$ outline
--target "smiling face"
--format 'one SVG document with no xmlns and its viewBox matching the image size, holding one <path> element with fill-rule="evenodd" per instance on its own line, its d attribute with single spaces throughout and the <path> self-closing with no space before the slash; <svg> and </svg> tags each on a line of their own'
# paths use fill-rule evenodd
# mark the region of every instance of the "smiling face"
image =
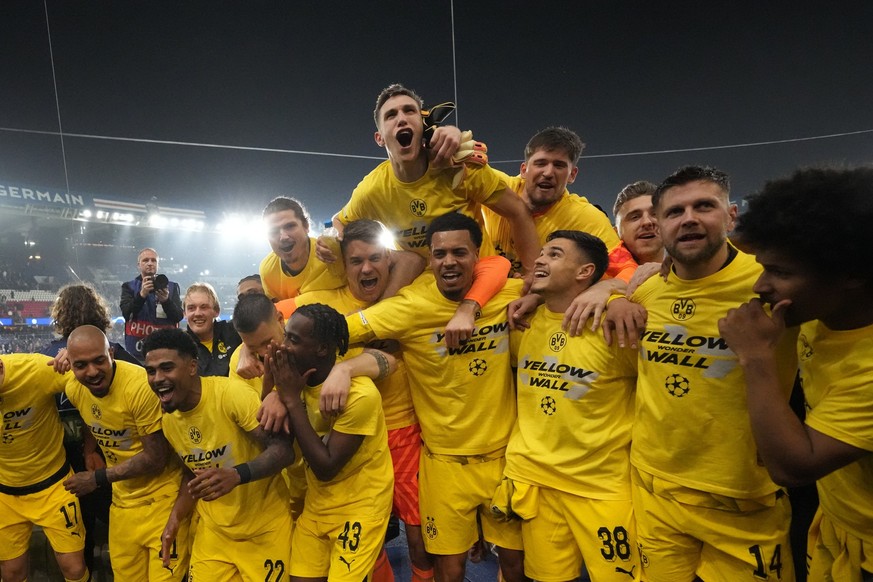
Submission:
<svg viewBox="0 0 873 582">
<path fill-rule="evenodd" d="M 374 136 L 376 143 L 387 150 L 390 159 L 395 162 L 409 162 L 418 160 L 423 152 L 423 122 L 420 108 L 415 99 L 406 95 L 396 95 L 386 100 L 379 111 L 378 122 L 378 130 Z"/>
<path fill-rule="evenodd" d="M 388 283 L 389 273 L 389 264 L 388 251 L 382 246 L 378 244 L 372 244 L 362 240 L 353 240 L 346 245 L 343 251 L 348 285 L 353 296 L 359 300 L 374 303 L 382 296 Z"/>
<path fill-rule="evenodd" d="M 268 233 L 268 240 L 272 250 L 288 268 L 294 271 L 303 270 L 309 258 L 309 238 L 307 224 L 295 211 L 290 209 L 276 212 L 268 215 L 264 218 Z"/>
<path fill-rule="evenodd" d="M 145 367 L 149 385 L 160 401 L 163 412 L 170 413 L 178 410 L 187 411 L 193 409 L 199 401 L 200 394 L 196 391 L 197 365 L 197 360 L 180 354 L 177 350 L 163 348 L 151 350 L 147 353 L 145 359 Z"/>
<path fill-rule="evenodd" d="M 478 259 L 478 252 L 468 230 L 456 230 L 454 231 L 445 231 L 433 233 L 430 248 L 430 265 L 436 279 L 438 289 L 448 299 L 452 301 L 461 301 L 471 287 L 473 280 L 473 271 Z"/>
<path fill-rule="evenodd" d="M 616 226 L 619 236 L 630 251 L 640 263 L 651 262 L 660 262 L 663 257 L 663 245 L 652 203 L 652 195 L 641 195 L 626 201 L 620 208 L 616 217 Z"/>
<path fill-rule="evenodd" d="M 550 296 L 569 292 L 574 296 L 578 294 L 577 288 L 581 280 L 593 273 L 593 263 L 587 260 L 574 241 L 564 238 L 555 238 L 545 244 L 535 262 L 534 276 L 530 291 L 542 295 L 548 300 Z"/>
<path fill-rule="evenodd" d="M 521 165 L 521 175 L 525 181 L 523 197 L 529 209 L 533 212 L 543 210 L 559 199 L 566 189 L 568 184 L 573 183 L 578 172 L 578 167 L 573 164 L 566 152 L 560 149 L 551 150 L 539 149 L 533 153 L 527 161 Z"/>
<path fill-rule="evenodd" d="M 672 258 L 678 274 L 685 278 L 696 278 L 717 272 L 727 257 L 726 234 L 733 228 L 737 213 L 736 206 L 729 204 L 726 194 L 719 185 L 708 181 L 699 180 L 672 187 L 662 193 L 656 213 L 663 243 Z"/>
<path fill-rule="evenodd" d="M 108 395 L 113 378 L 113 361 L 108 343 L 103 336 L 101 341 L 88 339 L 84 341 L 69 341 L 68 346 L 68 357 L 71 363 L 73 373 L 78 381 L 90 391 L 96 397 L 101 398 Z"/>
<path fill-rule="evenodd" d="M 189 329 L 202 341 L 212 341 L 215 318 L 219 316 L 219 309 L 215 305 L 211 297 L 207 293 L 200 291 L 194 291 L 186 295 L 184 303 L 185 316 L 187 319 Z"/>
</svg>

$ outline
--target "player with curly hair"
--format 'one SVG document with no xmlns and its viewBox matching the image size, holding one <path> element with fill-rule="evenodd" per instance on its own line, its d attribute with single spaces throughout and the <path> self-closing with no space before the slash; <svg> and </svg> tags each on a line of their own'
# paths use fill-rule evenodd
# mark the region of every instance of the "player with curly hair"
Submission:
<svg viewBox="0 0 873 582">
<path fill-rule="evenodd" d="M 768 182 L 760 192 L 750 197 L 748 210 L 740 218 L 737 230 L 744 242 L 754 250 L 763 270 L 753 289 L 761 296 L 731 311 L 718 323 L 723 336 L 738 356 L 747 378 L 746 397 L 758 451 L 775 482 L 790 487 L 816 482 L 821 504 L 808 534 L 809 580 L 873 580 L 873 408 L 873 247 L 870 243 L 870 225 L 873 220 L 873 167 L 847 169 L 815 168 L 800 170 L 788 178 Z M 802 423 L 782 399 L 774 349 L 789 327 L 800 324 L 797 353 L 807 413 Z"/>
</svg>

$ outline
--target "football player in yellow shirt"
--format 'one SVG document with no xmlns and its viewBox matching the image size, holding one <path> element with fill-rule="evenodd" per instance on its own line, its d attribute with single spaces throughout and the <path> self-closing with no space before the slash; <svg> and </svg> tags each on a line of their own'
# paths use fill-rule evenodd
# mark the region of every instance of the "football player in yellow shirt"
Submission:
<svg viewBox="0 0 873 582">
<path fill-rule="evenodd" d="M 352 343 L 381 339 L 397 339 L 401 344 L 409 374 L 414 407 L 422 429 L 424 446 L 419 473 L 420 501 L 425 546 L 434 556 L 438 580 L 464 580 L 466 552 L 478 538 L 477 515 L 481 516 L 485 538 L 498 545 L 503 573 L 507 580 L 522 580 L 523 572 L 520 528 L 517 523 L 501 523 L 490 515 L 490 501 L 502 477 L 505 448 L 517 414 L 510 358 L 506 305 L 520 295 L 521 281 L 511 280 L 481 310 L 470 339 L 457 348 L 447 347 L 443 340 L 445 326 L 471 287 L 482 233 L 474 219 L 452 211 L 432 222 L 427 233 L 433 278 L 429 283 L 405 288 L 398 294 L 347 318 Z"/>
<path fill-rule="evenodd" d="M 736 352 L 748 378 L 746 393 L 752 427 L 761 457 L 776 482 L 791 487 L 816 481 L 820 504 L 808 536 L 809 580 L 873 580 L 873 401 L 873 251 L 869 231 L 873 216 L 873 168 L 840 169 L 801 169 L 789 178 L 769 182 L 761 192 L 749 198 L 748 210 L 740 217 L 737 232 L 754 251 L 763 271 L 753 289 L 761 296 L 728 313 L 718 326 L 731 348 Z M 801 325 L 797 351 L 807 414 L 802 423 L 783 400 L 775 348 L 787 327 Z M 764 304 L 772 305 L 772 315 L 765 311 Z"/>
<path fill-rule="evenodd" d="M 49 367 L 52 359 L 36 354 L 10 354 L 0 356 L 0 449 L 0 577 L 3 581 L 20 582 L 27 580 L 28 566 L 28 548 L 33 525 L 41 526 L 54 551 L 61 573 L 67 581 L 85 582 L 90 576 L 84 560 L 85 533 L 78 498 L 63 487 L 62 480 L 71 474 L 63 446 L 63 431 L 55 404 L 55 394 L 62 392 L 66 381 Z"/>
<path fill-rule="evenodd" d="M 316 239 L 309 236 L 310 218 L 306 209 L 297 199 L 286 197 L 276 197 L 262 211 L 268 238 L 272 251 L 261 262 L 259 272 L 263 289 L 270 298 L 280 300 L 292 298 L 303 292 L 339 288 L 346 283 L 341 260 L 327 264 L 316 257 Z M 423 270 L 424 262 L 412 253 L 393 253 L 392 258 L 392 290 L 396 289 L 411 282 Z"/>
<path fill-rule="evenodd" d="M 379 393 L 371 380 L 360 376 L 353 378 L 346 407 L 335 418 L 325 419 L 319 411 L 320 388 L 336 362 L 348 349 L 349 335 L 344 317 L 329 307 L 319 303 L 299 307 L 287 323 L 284 344 L 280 346 L 272 345 L 267 361 L 268 383 L 274 382 L 287 409 L 293 433 L 305 458 L 308 487 L 303 513 L 297 521 L 292 546 L 291 580 L 295 581 L 312 580 L 357 582 L 367 578 L 381 551 L 391 507 L 393 476 L 387 438 L 387 431 Z"/>
<path fill-rule="evenodd" d="M 624 187 L 617 196 L 613 208 L 613 214 L 615 218 L 615 227 L 624 248 L 631 253 L 634 260 L 640 265 L 648 263 L 661 263 L 664 256 L 664 249 L 652 203 L 652 197 L 658 186 L 647 181 L 637 181 Z"/>
<path fill-rule="evenodd" d="M 386 378 L 374 378 L 382 396 L 395 479 L 392 512 L 404 522 L 414 582 L 433 579 L 433 568 L 422 539 L 419 506 L 418 470 L 421 450 L 420 428 L 412 404 L 407 371 L 403 360 L 398 356 L 398 369 Z M 292 300 L 297 306 L 313 303 L 325 303 L 345 315 L 357 312 L 377 302 L 383 295 L 389 280 L 389 253 L 384 244 L 386 231 L 378 221 L 362 219 L 349 223 L 345 228 L 341 248 L 348 280 L 347 287 L 335 290 L 305 293 Z M 349 386 L 346 380 L 341 384 L 334 382 L 326 382 L 321 392 L 322 414 L 328 416 L 339 413 L 345 405 Z M 333 374 L 346 361 L 334 367 Z"/>
<path fill-rule="evenodd" d="M 198 348 L 189 335 L 180 330 L 170 329 L 156 332 L 147 337 L 143 345 L 148 380 L 163 409 L 163 429 L 173 449 L 185 466 L 180 491 L 167 523 L 162 539 L 164 553 L 170 549 L 180 525 L 188 518 L 196 501 L 199 520 L 192 550 L 190 576 L 196 580 L 230 581 L 239 579 L 277 582 L 286 580 L 290 559 L 291 523 L 287 487 L 278 473 L 294 459 L 291 443 L 287 437 L 272 438 L 259 426 L 256 415 L 260 402 L 256 393 L 224 377 L 201 377 L 198 370 Z"/>
<path fill-rule="evenodd" d="M 512 227 L 522 272 L 528 274 L 539 249 L 533 221 L 521 201 L 507 186 L 497 171 L 487 166 L 466 165 L 462 167 L 463 179 L 459 186 L 452 185 L 457 169 L 442 167 L 457 150 L 460 139 L 458 129 L 451 127 L 439 127 L 434 130 L 429 149 L 424 146 L 423 101 L 415 92 L 399 84 L 393 84 L 382 91 L 377 98 L 374 116 L 377 131 L 374 135 L 377 146 L 385 148 L 389 159 L 378 166 L 355 188 L 349 201 L 334 218 L 334 225 L 340 232 L 346 223 L 359 219 L 373 219 L 381 222 L 392 231 L 399 246 L 427 258 L 425 237 L 430 222 L 447 212 L 458 211 L 471 217 L 481 223 L 481 207 L 485 206 L 504 217 Z M 482 254 L 494 254 L 492 243 L 485 241 Z"/>
<path fill-rule="evenodd" d="M 590 288 L 568 307 L 564 326 L 575 336 L 593 315 L 591 329 L 597 328 L 611 292 L 623 291 L 638 265 L 621 244 L 605 213 L 582 197 L 570 194 L 566 187 L 574 182 L 578 172 L 578 160 L 585 146 L 576 133 L 564 127 L 549 127 L 535 134 L 526 145 L 519 175 L 514 177 L 501 174 L 517 198 L 521 200 L 534 221 L 537 238 L 537 254 L 550 233 L 556 230 L 577 230 L 589 233 L 603 240 L 610 252 L 610 262 L 605 278 Z M 504 218 L 486 208 L 483 212 L 486 231 L 493 241 L 498 252 L 509 259 L 514 267 L 518 267 L 517 237 L 513 226 Z"/>
<path fill-rule="evenodd" d="M 561 327 L 562 316 L 571 302 L 601 277 L 608 264 L 607 246 L 599 237 L 579 231 L 560 230 L 551 233 L 535 265 L 531 292 L 539 294 L 545 302 L 531 318 L 517 348 L 518 422 L 507 447 L 505 475 L 515 484 L 510 507 L 521 517 L 525 554 L 525 574 L 532 579 L 548 581 L 576 580 L 584 563 L 592 581 L 639 579 L 641 567 L 637 550 L 630 481 L 630 442 L 636 378 L 636 352 L 606 345 L 599 332 L 584 328 L 581 335 L 571 337 Z"/>
<path fill-rule="evenodd" d="M 74 372 L 66 386 L 66 395 L 80 413 L 102 449 L 108 468 L 76 473 L 64 482 L 65 487 L 77 495 L 87 494 L 98 487 L 107 487 L 112 483 L 112 504 L 110 508 L 109 541 L 113 573 L 118 580 L 178 581 L 184 577 L 188 567 L 187 523 L 181 524 L 179 537 L 166 566 L 161 559 L 161 535 L 165 520 L 162 516 L 169 514 L 179 488 L 181 473 L 177 463 L 168 463 L 169 447 L 161 429 L 160 405 L 149 388 L 145 372 L 140 366 L 113 360 L 106 337 L 98 327 L 88 325 L 77 328 L 69 335 L 66 356 Z"/>
<path fill-rule="evenodd" d="M 632 296 L 633 303 L 622 297 L 610 302 L 606 323 L 624 321 L 628 311 L 644 306 L 648 319 L 640 340 L 636 405 L 631 452 L 634 509 L 645 577 L 652 582 L 689 582 L 697 576 L 709 582 L 729 582 L 756 577 L 792 581 L 794 577 L 788 534 L 790 511 L 788 498 L 759 462 L 744 397 L 747 379 L 736 357 L 719 333 L 717 321 L 732 307 L 755 296 L 752 288 L 761 270 L 752 257 L 738 250 L 726 240 L 738 210 L 729 200 L 729 178 L 718 169 L 689 166 L 678 170 L 661 183 L 652 199 L 664 245 L 674 264 L 666 282 L 661 276 L 648 279 Z M 779 348 L 784 391 L 782 398 L 787 402 L 795 369 L 792 343 L 788 337 Z"/>
</svg>

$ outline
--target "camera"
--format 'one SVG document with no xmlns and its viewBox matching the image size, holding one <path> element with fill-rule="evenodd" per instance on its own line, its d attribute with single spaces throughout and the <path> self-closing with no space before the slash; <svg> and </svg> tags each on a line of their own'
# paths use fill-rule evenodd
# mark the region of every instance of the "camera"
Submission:
<svg viewBox="0 0 873 582">
<path fill-rule="evenodd" d="M 154 291 L 157 291 L 167 289 L 169 282 L 168 277 L 163 274 L 158 274 L 151 277 L 153 284 Z"/>
</svg>

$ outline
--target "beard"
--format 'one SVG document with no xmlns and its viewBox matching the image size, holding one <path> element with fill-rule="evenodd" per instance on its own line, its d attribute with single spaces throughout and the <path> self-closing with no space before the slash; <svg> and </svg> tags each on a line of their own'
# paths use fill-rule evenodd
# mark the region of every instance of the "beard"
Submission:
<svg viewBox="0 0 873 582">
<path fill-rule="evenodd" d="M 704 263 L 712 259 L 724 246 L 726 242 L 726 237 L 722 235 L 716 240 L 707 240 L 705 245 L 698 249 L 687 251 L 682 250 L 678 248 L 678 242 L 674 240 L 669 242 L 664 241 L 664 245 L 669 255 L 676 262 L 683 265 L 694 266 Z"/>
</svg>

